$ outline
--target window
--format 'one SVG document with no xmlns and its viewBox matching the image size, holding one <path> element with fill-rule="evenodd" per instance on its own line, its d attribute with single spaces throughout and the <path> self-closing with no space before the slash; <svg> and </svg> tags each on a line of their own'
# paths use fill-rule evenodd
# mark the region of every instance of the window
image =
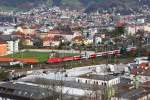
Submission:
<svg viewBox="0 0 150 100">
<path fill-rule="evenodd" d="M 25 92 L 24 95 L 27 95 L 29 93 Z"/>
<path fill-rule="evenodd" d="M 80 82 L 79 78 L 78 80 L 78 84 Z"/>
<path fill-rule="evenodd" d="M 87 80 L 85 82 L 87 85 Z"/>
<path fill-rule="evenodd" d="M 34 96 L 33 95 L 33 93 L 31 93 L 30 97 Z"/>
<path fill-rule="evenodd" d="M 96 83 L 98 86 L 98 81 Z"/>
<path fill-rule="evenodd" d="M 21 95 L 22 91 L 19 91 L 18 94 Z"/>
<path fill-rule="evenodd" d="M 95 85 L 95 80 L 94 83 Z"/>
<path fill-rule="evenodd" d="M 43 91 L 42 95 L 45 96 L 45 93 Z"/>
</svg>

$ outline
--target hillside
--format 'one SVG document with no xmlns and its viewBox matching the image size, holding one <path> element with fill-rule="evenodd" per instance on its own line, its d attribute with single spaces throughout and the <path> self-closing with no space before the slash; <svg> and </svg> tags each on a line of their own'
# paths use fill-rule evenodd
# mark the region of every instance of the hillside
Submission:
<svg viewBox="0 0 150 100">
<path fill-rule="evenodd" d="M 0 0 L 0 9 L 4 10 L 8 10 L 7 9 L 9 10 L 20 9 L 30 9 L 37 6 L 42 3 L 43 3 L 43 0 Z"/>
<path fill-rule="evenodd" d="M 58 6 L 65 7 L 76 8 L 85 7 L 87 12 L 88 12 L 99 9 L 101 10 L 102 9 L 109 9 L 115 7 L 119 9 L 120 10 L 125 9 L 123 10 L 127 10 L 131 8 L 136 9 L 140 7 L 138 6 L 144 5 L 146 4 L 150 6 L 150 0 L 0 0 L 1 4 L 0 2 L 0 7 L 7 8 L 7 7 L 21 9 L 28 9 L 39 6 L 42 4 L 47 4 L 49 6 Z"/>
<path fill-rule="evenodd" d="M 113 10 L 110 8 L 116 8 L 118 12 L 128 13 L 132 12 L 131 9 L 132 7 L 132 10 L 138 10 L 136 9 L 140 8 L 140 6 L 146 5 L 150 6 L 150 0 L 50 0 L 53 1 L 53 5 L 61 6 L 63 7 L 78 8 L 83 7 L 87 9 L 84 11 L 89 12 L 99 10 L 99 11 L 106 10 L 111 10 L 109 11 Z"/>
</svg>

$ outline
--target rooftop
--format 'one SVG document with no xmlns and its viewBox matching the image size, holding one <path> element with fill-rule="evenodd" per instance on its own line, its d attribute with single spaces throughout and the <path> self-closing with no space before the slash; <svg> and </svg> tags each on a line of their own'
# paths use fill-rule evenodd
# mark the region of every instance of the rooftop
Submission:
<svg viewBox="0 0 150 100">
<path fill-rule="evenodd" d="M 0 39 L 6 41 L 16 41 L 17 39 L 17 37 L 14 37 L 10 35 L 0 35 Z"/>
<path fill-rule="evenodd" d="M 16 99 L 18 99 L 18 98 L 22 100 L 41 100 L 45 99 L 44 100 L 49 97 L 52 96 L 52 92 L 50 90 L 42 88 L 41 87 L 32 85 L 19 83 L 12 82 L 9 82 L 5 83 L 1 83 L 0 86 L 0 96 L 6 96 L 8 98 L 12 98 L 12 97 Z"/>
<path fill-rule="evenodd" d="M 115 96 L 122 98 L 126 98 L 130 100 L 134 100 L 132 99 L 136 100 L 137 100 L 137 99 L 149 94 L 149 92 L 142 88 L 134 89 L 136 88 L 129 90 L 125 92 L 119 93 Z"/>
<path fill-rule="evenodd" d="M 60 86 L 74 88 L 86 90 L 92 90 L 93 88 L 94 87 L 95 87 L 100 90 L 102 90 L 106 87 L 99 85 L 93 85 L 95 86 L 88 84 L 83 83 L 79 83 L 72 81 L 67 81 L 55 80 L 40 78 L 36 78 L 36 79 L 31 80 L 33 81 L 27 81 L 25 82 L 36 84 L 40 84 L 51 85 Z"/>
<path fill-rule="evenodd" d="M 86 75 L 81 75 L 80 78 L 84 78 L 98 80 L 109 81 L 109 80 L 117 78 L 119 76 L 109 75 L 104 75 L 90 74 L 84 74 Z"/>
<path fill-rule="evenodd" d="M 2 39 L 0 39 L 0 44 L 7 44 L 6 41 L 5 41 Z"/>
</svg>

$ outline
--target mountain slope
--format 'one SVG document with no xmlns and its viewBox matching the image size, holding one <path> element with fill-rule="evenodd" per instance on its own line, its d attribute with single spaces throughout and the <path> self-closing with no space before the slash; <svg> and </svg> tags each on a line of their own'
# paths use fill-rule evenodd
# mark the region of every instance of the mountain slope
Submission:
<svg viewBox="0 0 150 100">
<path fill-rule="evenodd" d="M 29 9 L 37 6 L 42 3 L 43 3 L 43 0 L 0 0 L 0 7 L 10 8 L 8 7 L 12 8 L 25 9 Z"/>
<path fill-rule="evenodd" d="M 145 5 L 145 4 L 150 6 L 150 0 L 0 0 L 0 6 L 13 7 L 15 7 L 21 9 L 29 9 L 34 7 L 39 6 L 42 4 L 46 4 L 50 6 L 58 6 L 65 7 L 76 8 L 85 7 L 87 12 L 88 12 L 99 9 L 109 9 L 115 7 L 119 9 L 119 10 L 124 9 L 128 9 L 132 8 L 136 9 L 140 7 L 138 6 L 144 5 Z"/>
</svg>

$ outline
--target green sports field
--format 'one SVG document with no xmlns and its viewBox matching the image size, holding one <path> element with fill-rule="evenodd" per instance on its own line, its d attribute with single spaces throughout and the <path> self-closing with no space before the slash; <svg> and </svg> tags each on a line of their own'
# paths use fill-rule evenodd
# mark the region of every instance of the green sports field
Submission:
<svg viewBox="0 0 150 100">
<path fill-rule="evenodd" d="M 24 51 L 26 52 L 21 52 L 13 54 L 7 56 L 5 57 L 18 58 L 33 58 L 38 59 L 39 62 L 42 62 L 47 61 L 47 60 L 49 57 L 50 52 L 36 52 L 28 51 Z M 59 57 L 68 56 L 73 56 L 78 54 L 66 53 L 58 53 Z"/>
</svg>

